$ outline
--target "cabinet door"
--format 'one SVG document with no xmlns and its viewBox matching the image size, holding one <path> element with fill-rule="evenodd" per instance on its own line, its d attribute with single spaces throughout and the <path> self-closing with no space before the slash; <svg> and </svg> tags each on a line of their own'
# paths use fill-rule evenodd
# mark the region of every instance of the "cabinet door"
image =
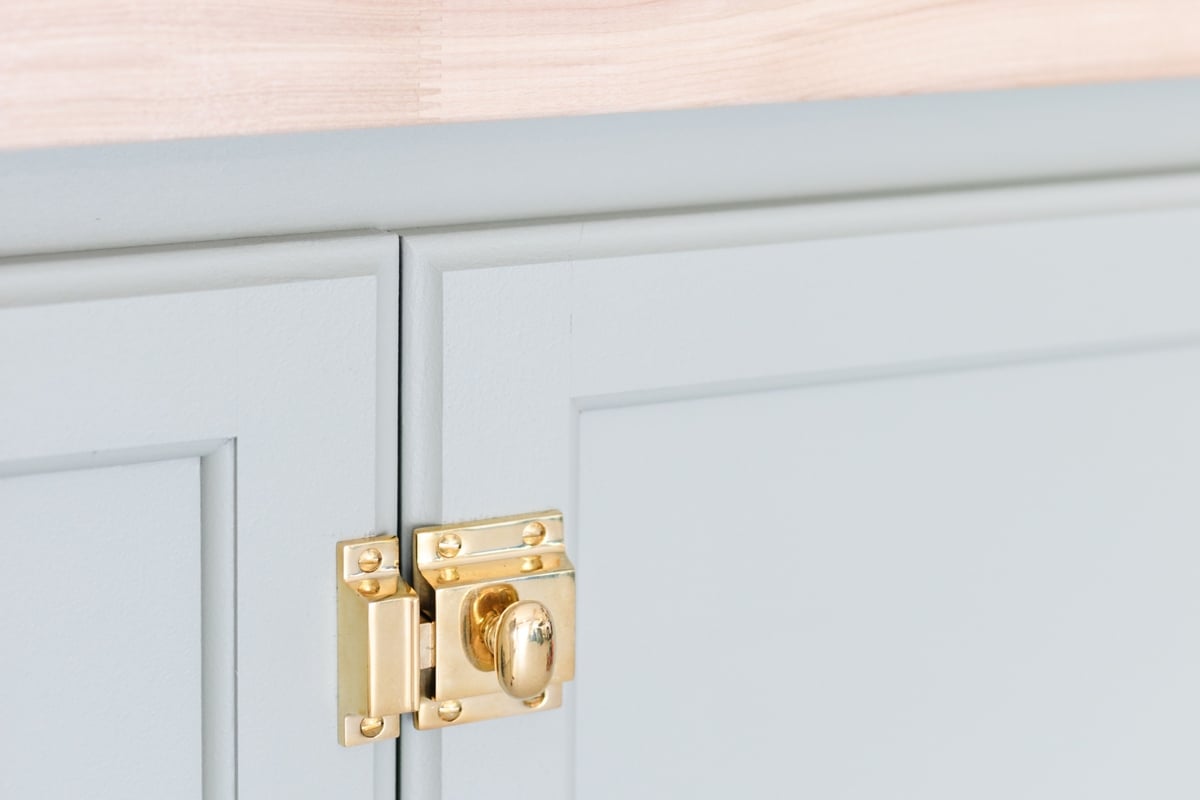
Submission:
<svg viewBox="0 0 1200 800">
<path fill-rule="evenodd" d="M 560 710 L 445 730 L 402 733 L 401 795 L 410 798 L 792 797 L 878 799 L 1196 797 L 1200 789 L 1194 754 L 1200 746 L 1200 503 L 1200 284 L 1195 245 L 1200 213 L 1195 207 L 1102 214 L 1130 192 L 1153 204 L 1153 186 L 1111 184 L 428 235 L 404 240 L 403 527 L 562 507 L 578 576 L 576 677 Z"/>
<path fill-rule="evenodd" d="M 335 588 L 331 576 L 335 540 L 395 528 L 398 240 L 380 235 L 291 243 L 115 255 L 0 265 L 0 396 L 0 558 L 6 566 L 0 622 L 1 796 L 158 798 L 395 797 L 394 748 L 343 749 L 337 744 Z"/>
</svg>

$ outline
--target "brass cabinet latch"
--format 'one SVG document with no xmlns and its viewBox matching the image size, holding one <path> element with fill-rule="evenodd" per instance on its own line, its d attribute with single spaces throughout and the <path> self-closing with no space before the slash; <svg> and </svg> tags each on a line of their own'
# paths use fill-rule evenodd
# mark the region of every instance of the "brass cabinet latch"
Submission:
<svg viewBox="0 0 1200 800">
<path fill-rule="evenodd" d="M 563 683 L 574 678 L 575 571 L 564 550 L 562 513 L 548 512 L 414 530 L 414 590 L 400 576 L 398 537 L 390 536 L 350 540 L 338 543 L 339 740 L 348 746 L 399 736 L 400 715 L 411 712 L 416 729 L 435 728 L 560 707 Z"/>
</svg>

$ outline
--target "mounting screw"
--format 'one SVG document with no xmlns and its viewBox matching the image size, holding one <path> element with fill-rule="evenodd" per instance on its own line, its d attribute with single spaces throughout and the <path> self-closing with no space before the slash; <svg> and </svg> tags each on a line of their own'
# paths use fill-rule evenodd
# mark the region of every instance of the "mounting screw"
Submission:
<svg viewBox="0 0 1200 800">
<path fill-rule="evenodd" d="M 438 714 L 439 718 L 446 722 L 453 722 L 461 715 L 462 707 L 458 701 L 452 700 L 441 703 L 438 709 Z"/>
<path fill-rule="evenodd" d="M 368 738 L 373 738 L 379 735 L 382 731 L 384 727 L 384 721 L 378 717 L 364 717 L 360 724 L 360 731 L 362 735 Z"/>
<path fill-rule="evenodd" d="M 377 548 L 368 548 L 359 556 L 358 565 L 361 571 L 365 573 L 372 573 L 380 568 L 382 561 L 382 554 Z"/>
<path fill-rule="evenodd" d="M 373 596 L 379 593 L 380 589 L 380 585 L 378 581 L 374 579 L 366 579 L 359 582 L 357 586 L 357 591 L 364 596 L 369 597 Z"/>
<path fill-rule="evenodd" d="M 530 546 L 534 546 L 539 544 L 544 540 L 546 533 L 545 526 L 540 522 L 534 521 L 525 526 L 522 537 L 525 544 Z"/>
<path fill-rule="evenodd" d="M 460 552 L 462 545 L 462 540 L 460 536 L 454 533 L 450 533 L 442 536 L 439 540 L 437 548 L 438 555 L 443 558 L 453 558 Z"/>
</svg>

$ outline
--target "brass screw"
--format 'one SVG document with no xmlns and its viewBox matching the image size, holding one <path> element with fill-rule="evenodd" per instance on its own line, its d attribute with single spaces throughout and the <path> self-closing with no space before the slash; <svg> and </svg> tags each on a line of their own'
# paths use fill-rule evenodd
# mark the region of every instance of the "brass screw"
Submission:
<svg viewBox="0 0 1200 800">
<path fill-rule="evenodd" d="M 521 564 L 520 568 L 521 572 L 530 572 L 542 569 L 543 565 L 541 557 L 536 555 L 522 558 Z"/>
<path fill-rule="evenodd" d="M 379 569 L 382 563 L 382 553 L 377 549 L 372 547 L 362 552 L 358 560 L 358 564 L 361 571 L 365 573 L 372 573 Z"/>
<path fill-rule="evenodd" d="M 531 546 L 539 545 L 544 539 L 546 534 L 546 528 L 542 523 L 534 521 L 525 526 L 522 537 L 525 544 Z"/>
<path fill-rule="evenodd" d="M 452 700 L 441 703 L 438 709 L 438 714 L 439 718 L 446 722 L 453 722 L 461 715 L 462 707 L 458 701 Z"/>
<path fill-rule="evenodd" d="M 460 536 L 454 533 L 450 533 L 442 536 L 439 540 L 437 548 L 438 555 L 443 558 L 453 558 L 460 552 L 462 545 L 462 541 Z"/>
<path fill-rule="evenodd" d="M 364 717 L 360 724 L 360 731 L 362 735 L 368 738 L 373 738 L 379 735 L 382 731 L 384 727 L 384 722 L 382 718 L 376 717 Z"/>
<path fill-rule="evenodd" d="M 456 581 L 460 578 L 457 569 L 450 567 L 446 567 L 441 570 L 439 574 L 439 582 L 447 583 Z"/>
<path fill-rule="evenodd" d="M 543 692 L 536 696 L 523 701 L 524 705 L 531 708 L 537 708 L 544 704 L 546 700 L 546 692 Z"/>
<path fill-rule="evenodd" d="M 378 581 L 374 579 L 366 579 L 359 582 L 356 590 L 361 594 L 368 597 L 376 595 L 380 590 L 380 585 Z"/>
</svg>

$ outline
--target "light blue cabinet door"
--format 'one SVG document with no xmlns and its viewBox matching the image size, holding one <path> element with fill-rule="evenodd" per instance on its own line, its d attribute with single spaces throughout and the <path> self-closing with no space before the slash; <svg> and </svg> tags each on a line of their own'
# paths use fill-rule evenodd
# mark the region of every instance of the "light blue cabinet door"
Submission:
<svg viewBox="0 0 1200 800">
<path fill-rule="evenodd" d="M 1194 256 L 1200 211 L 1184 207 L 1105 215 L 1086 186 L 416 236 L 404 243 L 402 506 L 407 523 L 459 520 L 563 506 L 578 576 L 577 677 L 561 710 L 427 734 L 404 732 L 401 796 L 456 798 L 770 797 L 853 798 L 1183 798 L 1197 795 L 1200 640 L 1200 504 L 1200 277 Z"/>
<path fill-rule="evenodd" d="M 395 797 L 393 744 L 347 750 L 337 744 L 336 619 L 331 570 L 336 540 L 395 528 L 397 285 L 397 238 L 383 234 L 310 241 L 107 255 L 7 265 L 0 272 L 0 557 L 5 565 L 0 616 L 0 796 L 142 798 Z"/>
</svg>

